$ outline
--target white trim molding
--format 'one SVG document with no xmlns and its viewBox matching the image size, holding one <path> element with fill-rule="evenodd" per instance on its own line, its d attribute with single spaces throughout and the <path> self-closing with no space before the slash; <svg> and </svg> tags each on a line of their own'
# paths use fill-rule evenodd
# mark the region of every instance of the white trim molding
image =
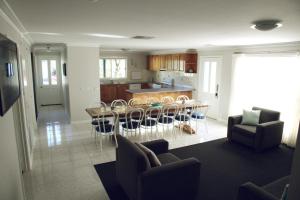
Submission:
<svg viewBox="0 0 300 200">
<path fill-rule="evenodd" d="M 1 4 L 0 10 L 0 14 L 7 23 L 12 26 L 12 28 L 16 30 L 21 37 L 28 45 L 31 45 L 33 42 L 32 38 L 28 35 L 23 34 L 27 32 L 24 26 L 19 19 L 11 7 L 7 2 L 6 0 L 0 0 L 0 6 Z"/>
</svg>

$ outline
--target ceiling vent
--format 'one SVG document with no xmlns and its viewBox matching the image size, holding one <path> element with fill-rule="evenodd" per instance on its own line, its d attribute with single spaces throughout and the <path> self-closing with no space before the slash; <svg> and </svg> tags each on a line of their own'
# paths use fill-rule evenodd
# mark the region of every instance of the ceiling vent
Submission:
<svg viewBox="0 0 300 200">
<path fill-rule="evenodd" d="M 139 36 L 133 36 L 132 39 L 136 39 L 147 40 L 155 38 L 156 37 L 150 36 L 141 36 L 137 35 Z"/>
<path fill-rule="evenodd" d="M 260 20 L 253 22 L 251 28 L 256 29 L 262 31 L 266 31 L 273 30 L 273 29 L 281 27 L 283 25 L 280 22 L 280 20 Z"/>
</svg>

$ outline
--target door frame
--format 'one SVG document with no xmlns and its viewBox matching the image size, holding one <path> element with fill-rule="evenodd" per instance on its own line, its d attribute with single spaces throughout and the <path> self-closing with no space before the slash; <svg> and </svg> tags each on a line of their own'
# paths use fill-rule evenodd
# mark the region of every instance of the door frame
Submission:
<svg viewBox="0 0 300 200">
<path fill-rule="evenodd" d="M 43 58 L 48 60 L 52 58 L 54 58 L 57 62 L 57 77 L 59 93 L 62 104 L 63 105 L 64 105 L 63 100 L 62 82 L 61 67 L 61 54 L 58 52 L 50 52 L 48 53 L 43 52 L 39 53 L 35 53 L 34 58 L 35 56 L 35 63 L 34 72 L 35 82 L 36 98 L 37 109 L 39 113 L 41 106 L 40 88 L 41 84 L 40 79 L 40 71 L 39 66 L 40 68 L 40 62 Z"/>
<path fill-rule="evenodd" d="M 206 60 L 213 60 L 213 59 L 217 60 L 218 64 L 217 69 L 216 84 L 218 88 L 217 94 L 218 92 L 217 101 L 217 107 L 216 116 L 213 118 L 212 119 L 220 120 L 220 107 L 219 109 L 220 103 L 220 99 L 221 79 L 223 60 L 223 56 L 219 55 L 212 55 L 208 56 L 204 55 L 205 56 L 198 55 L 198 61 L 200 61 L 198 64 L 198 79 L 197 83 L 198 87 L 197 98 L 201 100 L 202 99 L 201 95 L 203 94 L 203 88 L 202 90 L 203 82 L 203 75 L 204 77 L 203 65 Z M 210 118 L 212 117 L 207 116 Z"/>
</svg>

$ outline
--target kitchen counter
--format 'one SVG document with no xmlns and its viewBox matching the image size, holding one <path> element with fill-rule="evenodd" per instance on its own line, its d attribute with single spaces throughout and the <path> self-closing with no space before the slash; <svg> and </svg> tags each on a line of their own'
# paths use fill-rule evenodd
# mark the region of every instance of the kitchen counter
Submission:
<svg viewBox="0 0 300 200">
<path fill-rule="evenodd" d="M 152 97 L 159 99 L 160 99 L 165 96 L 170 96 L 174 98 L 175 100 L 178 96 L 183 95 L 185 95 L 192 99 L 192 92 L 194 89 L 190 87 L 181 87 L 177 86 L 173 87 L 171 86 L 167 86 L 169 87 L 157 88 L 142 89 L 134 90 L 126 90 L 126 100 L 133 99 L 131 98 L 136 98 L 141 99 L 146 101 L 147 98 Z"/>
<path fill-rule="evenodd" d="M 192 91 L 195 89 L 187 87 L 183 87 L 173 86 L 175 87 L 159 88 L 152 88 L 146 89 L 130 90 L 126 90 L 126 92 L 134 94 L 141 93 L 157 93 L 174 92 L 183 92 Z"/>
</svg>

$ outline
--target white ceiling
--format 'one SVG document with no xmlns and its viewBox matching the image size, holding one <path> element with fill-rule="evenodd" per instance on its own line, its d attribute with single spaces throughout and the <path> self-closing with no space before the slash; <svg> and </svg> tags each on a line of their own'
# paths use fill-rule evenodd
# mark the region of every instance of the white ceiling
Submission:
<svg viewBox="0 0 300 200">
<path fill-rule="evenodd" d="M 35 43 L 64 43 L 72 45 L 91 45 L 109 49 L 120 48 L 147 50 L 195 48 L 214 45 L 219 46 L 230 46 L 277 43 L 300 41 L 300 0 L 103 0 L 93 3 L 88 0 L 6 0 Z M 283 27 L 275 30 L 263 32 L 251 29 L 251 22 L 261 19 L 282 19 Z M 88 33 L 109 34 L 131 37 L 137 35 L 154 36 L 156 39 L 146 40 L 137 40 L 125 38 L 104 38 L 84 35 Z M 58 33 L 58 35 L 47 35 L 40 33 Z"/>
</svg>

